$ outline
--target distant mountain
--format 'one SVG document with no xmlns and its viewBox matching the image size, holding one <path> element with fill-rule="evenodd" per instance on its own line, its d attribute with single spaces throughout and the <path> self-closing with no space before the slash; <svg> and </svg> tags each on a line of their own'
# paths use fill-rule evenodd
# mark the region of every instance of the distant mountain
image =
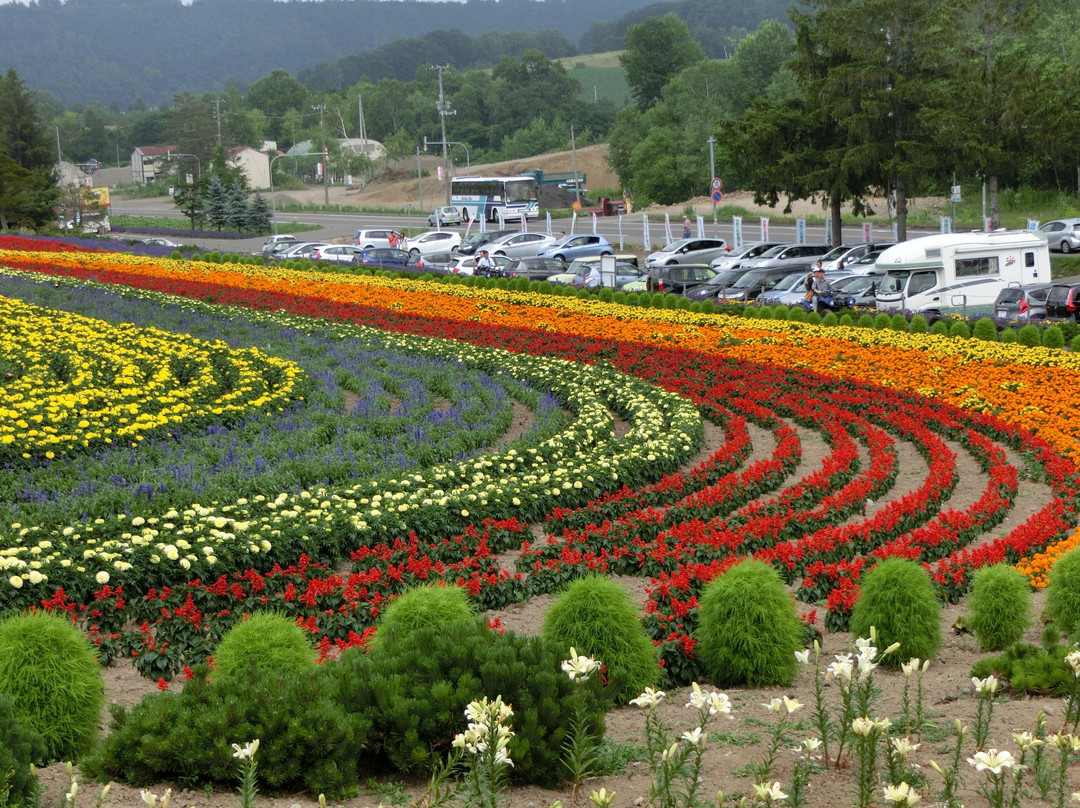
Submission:
<svg viewBox="0 0 1080 808">
<path fill-rule="evenodd" d="M 489 32 L 557 30 L 576 45 L 583 32 L 594 24 L 619 18 L 650 0 L 468 0 L 464 3 L 366 0 L 323 0 L 319 2 L 276 2 L 272 0 L 195 0 L 189 5 L 172 0 L 39 0 L 28 7 L 17 3 L 0 4 L 0 71 L 14 67 L 28 87 L 53 92 L 66 106 L 95 102 L 126 109 L 137 99 L 150 106 L 170 103 L 175 93 L 221 90 L 229 78 L 249 83 L 279 67 L 295 75 L 307 68 L 378 48 L 394 40 L 419 36 L 432 31 L 458 29 L 472 36 Z"/>
</svg>

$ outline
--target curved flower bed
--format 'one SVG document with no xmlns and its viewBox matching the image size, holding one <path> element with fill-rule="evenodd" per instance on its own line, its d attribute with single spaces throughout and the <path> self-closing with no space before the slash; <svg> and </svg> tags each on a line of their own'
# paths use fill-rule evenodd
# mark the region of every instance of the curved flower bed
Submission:
<svg viewBox="0 0 1080 808">
<path fill-rule="evenodd" d="M 978 566 L 1031 556 L 1068 537 L 1076 524 L 1079 421 L 1072 398 L 1080 361 L 1066 353 L 863 329 L 821 327 L 654 310 L 630 311 L 604 303 L 437 284 L 188 262 L 10 252 L 2 260 L 34 273 L 124 286 L 344 322 L 457 342 L 407 344 L 406 352 L 437 351 L 552 391 L 578 416 L 567 431 L 514 453 L 496 451 L 376 483 L 284 491 L 241 502 L 169 510 L 158 527 L 196 547 L 227 534 L 261 537 L 254 549 L 237 540 L 234 553 L 183 586 L 179 569 L 169 572 L 170 588 L 146 593 L 147 579 L 135 577 L 58 606 L 115 615 L 98 627 L 104 643 L 132 643 L 109 629 L 141 616 L 147 623 L 143 645 L 176 635 L 180 646 L 204 647 L 228 618 L 205 618 L 255 598 L 281 605 L 322 638 L 327 654 L 339 643 L 359 643 L 398 583 L 440 579 L 462 582 L 482 605 L 501 604 L 592 570 L 653 576 L 645 618 L 673 682 L 696 676 L 693 635 L 697 596 L 703 585 L 747 553 L 778 564 L 802 598 L 826 609 L 829 626 L 843 626 L 863 572 L 880 557 L 899 554 L 925 562 L 945 598 L 959 598 Z M 1010 446 L 1038 466 L 1052 493 L 1048 506 L 1002 536 L 991 532 L 1009 512 L 1018 479 L 1001 446 Z M 986 479 L 980 496 L 965 508 L 948 506 L 958 469 L 950 441 L 975 458 Z M 508 574 L 492 561 L 493 548 L 519 544 L 526 531 L 509 517 L 534 520 L 548 513 L 548 539 L 526 545 L 518 571 Z M 900 441 L 916 447 L 926 461 L 926 475 L 910 494 L 889 499 Z M 725 445 L 696 469 L 674 473 L 701 439 L 698 411 L 724 428 Z M 831 448 L 815 467 L 802 471 L 800 435 L 784 418 L 817 432 Z M 772 456 L 749 463 L 747 421 L 773 432 Z M 86 525 L 95 554 L 107 550 L 103 542 L 127 539 L 106 519 L 107 528 Z M 330 574 L 320 563 L 352 550 L 355 566 L 350 576 Z M 575 359 L 558 374 L 531 363 L 527 355 Z M 631 419 L 631 434 L 612 441 L 610 409 Z M 632 374 L 682 398 L 654 394 L 620 379 L 619 372 Z M 487 345 L 508 349 L 493 362 L 476 352 Z M 866 499 L 885 500 L 872 514 L 862 515 Z M 260 542 L 265 540 L 283 565 L 275 568 Z"/>
</svg>

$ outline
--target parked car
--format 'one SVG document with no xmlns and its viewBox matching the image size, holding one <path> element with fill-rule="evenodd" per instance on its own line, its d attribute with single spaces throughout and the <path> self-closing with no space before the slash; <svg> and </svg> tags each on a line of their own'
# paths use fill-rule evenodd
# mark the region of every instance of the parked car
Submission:
<svg viewBox="0 0 1080 808">
<path fill-rule="evenodd" d="M 871 275 L 881 275 L 885 274 L 885 270 L 877 266 L 877 260 L 882 253 L 891 245 L 881 245 L 871 251 L 860 257 L 852 261 L 847 262 L 844 269 L 854 274 Z"/>
<path fill-rule="evenodd" d="M 597 256 L 593 257 L 576 259 L 568 265 L 556 260 L 556 266 L 561 267 L 561 271 L 547 277 L 547 281 L 556 285 L 571 285 L 573 279 L 583 271 L 587 272 L 593 266 L 599 267 L 601 259 Z M 615 257 L 616 262 L 637 268 L 633 261 L 624 259 L 633 258 L 632 255 L 619 255 Z"/>
<path fill-rule="evenodd" d="M 645 267 L 678 264 L 707 264 L 716 259 L 724 257 L 729 253 L 730 249 L 726 241 L 721 238 L 691 238 L 676 240 L 647 256 L 645 260 Z"/>
<path fill-rule="evenodd" d="M 473 256 L 464 256 L 458 255 L 446 270 L 449 274 L 471 275 L 475 274 L 476 262 L 477 258 Z M 506 272 L 506 267 L 511 263 L 511 259 L 501 256 L 489 256 L 495 268 L 495 274 L 504 276 Z"/>
<path fill-rule="evenodd" d="M 316 248 L 311 255 L 312 260 L 346 264 L 352 263 L 354 258 L 360 251 L 357 247 L 350 245 L 327 245 Z"/>
<path fill-rule="evenodd" d="M 1051 283 L 1041 283 L 1025 286 L 1012 286 L 1002 289 L 999 293 L 994 305 L 994 317 L 1008 321 L 1027 322 L 1038 319 L 1044 319 L 1047 315 L 1047 298 L 1053 286 Z"/>
<path fill-rule="evenodd" d="M 776 267 L 764 267 L 752 269 L 744 274 L 733 284 L 717 296 L 718 302 L 751 302 L 762 292 L 783 277 L 791 273 L 791 266 L 780 266 Z"/>
<path fill-rule="evenodd" d="M 406 244 L 401 247 L 416 255 L 426 255 L 432 253 L 441 253 L 448 252 L 461 243 L 461 235 L 455 232 L 435 230 L 427 232 L 407 239 Z"/>
<path fill-rule="evenodd" d="M 735 249 L 723 256 L 714 259 L 709 263 L 716 270 L 735 268 L 741 266 L 748 260 L 759 256 L 768 250 L 782 245 L 778 242 L 758 242 L 745 244 L 741 247 Z"/>
<path fill-rule="evenodd" d="M 564 269 L 562 262 L 547 258 L 532 257 L 513 260 L 507 267 L 507 277 L 524 277 L 530 280 L 545 280 L 550 276 L 558 273 Z"/>
<path fill-rule="evenodd" d="M 306 258 L 310 259 L 315 250 L 324 247 L 334 246 L 327 243 L 321 242 L 299 242 L 289 245 L 274 256 L 283 260 L 288 260 Z"/>
<path fill-rule="evenodd" d="M 291 234 L 270 235 L 264 242 L 257 255 L 265 256 L 277 253 L 287 245 L 299 243 L 297 237 Z"/>
<path fill-rule="evenodd" d="M 831 249 L 826 245 L 822 244 L 784 244 L 770 249 L 762 253 L 757 257 L 748 260 L 742 265 L 753 268 L 761 268 L 794 267 L 809 266 Z"/>
<path fill-rule="evenodd" d="M 648 271 L 646 278 L 646 291 L 660 291 L 678 294 L 682 294 L 695 287 L 703 284 L 712 278 L 716 273 L 706 264 L 668 264 L 653 265 Z"/>
<path fill-rule="evenodd" d="M 605 287 L 621 290 L 629 283 L 638 281 L 642 278 L 644 270 L 630 263 L 616 262 L 614 279 L 603 277 L 600 262 L 582 262 L 581 266 L 575 271 L 574 276 L 569 285 L 576 288 L 584 288 L 592 290 Z"/>
<path fill-rule="evenodd" d="M 404 235 L 398 231 L 389 229 L 361 229 L 356 232 L 355 245 L 364 250 L 368 250 L 381 247 L 388 248 L 402 248 L 406 241 Z"/>
<path fill-rule="evenodd" d="M 876 303 L 876 292 L 883 279 L 883 275 L 861 274 L 855 274 L 840 278 L 834 282 L 829 281 L 839 295 L 847 299 L 846 305 L 853 307 L 861 307 L 874 308 Z"/>
<path fill-rule="evenodd" d="M 422 264 L 422 259 L 400 248 L 380 247 L 371 249 L 364 249 L 355 255 L 353 263 L 361 266 L 376 267 L 382 269 L 403 269 L 411 263 Z"/>
<path fill-rule="evenodd" d="M 844 269 L 853 262 L 872 252 L 880 252 L 888 247 L 893 246 L 893 242 L 885 243 L 867 243 L 838 246 L 830 250 L 815 261 L 820 261 L 823 269 L 827 272 Z"/>
<path fill-rule="evenodd" d="M 474 232 L 462 237 L 461 243 L 455 251 L 463 255 L 473 255 L 479 247 L 499 237 L 520 232 L 520 229 L 502 229 L 483 232 Z"/>
<path fill-rule="evenodd" d="M 504 256 L 513 258 L 537 256 L 539 250 L 555 242 L 554 238 L 543 233 L 531 232 L 515 232 L 508 235 L 504 235 L 488 241 L 483 247 L 493 256 Z"/>
<path fill-rule="evenodd" d="M 460 210 L 454 206 L 444 206 L 435 209 L 428 217 L 429 224 L 433 227 L 439 227 L 462 224 L 463 218 Z"/>
<path fill-rule="evenodd" d="M 578 235 L 563 238 L 541 249 L 538 253 L 538 257 L 549 257 L 566 262 L 581 258 L 593 257 L 613 254 L 613 247 L 604 236 L 597 235 Z"/>
<path fill-rule="evenodd" d="M 757 297 L 755 301 L 758 305 L 792 304 L 804 299 L 806 294 L 805 283 L 809 273 L 806 269 L 787 273 L 777 278 L 774 283 L 764 289 Z"/>
<path fill-rule="evenodd" d="M 443 252 L 441 253 L 431 253 L 423 256 L 422 262 L 426 271 L 447 274 L 450 267 L 459 256 L 453 252 Z"/>
<path fill-rule="evenodd" d="M 1054 283 L 1048 293 L 1046 300 L 1046 316 L 1050 318 L 1080 320 L 1080 282 L 1072 282 L 1068 283 Z"/>
<path fill-rule="evenodd" d="M 180 245 L 162 237 L 151 237 L 149 238 L 142 239 L 142 243 L 149 245 L 160 246 L 172 248 L 178 248 Z"/>
<path fill-rule="evenodd" d="M 1069 219 L 1054 220 L 1039 224 L 1038 231 L 1045 236 L 1050 250 L 1058 250 L 1064 253 L 1069 253 L 1080 249 L 1080 218 L 1073 218 Z"/>
<path fill-rule="evenodd" d="M 684 296 L 695 301 L 711 300 L 715 302 L 718 297 L 722 295 L 723 291 L 730 287 L 741 277 L 749 271 L 746 267 L 735 267 L 718 271 L 706 282 L 687 291 Z M 709 268 L 715 270 L 715 266 Z"/>
</svg>

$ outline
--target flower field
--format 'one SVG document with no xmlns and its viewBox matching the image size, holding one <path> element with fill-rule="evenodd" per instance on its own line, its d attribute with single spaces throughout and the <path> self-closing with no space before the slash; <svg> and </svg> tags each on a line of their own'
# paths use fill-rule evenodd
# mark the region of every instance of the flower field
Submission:
<svg viewBox="0 0 1080 808">
<path fill-rule="evenodd" d="M 701 675 L 694 652 L 697 598 L 706 583 L 748 554 L 774 564 L 817 627 L 844 629 L 862 576 L 881 557 L 900 556 L 924 562 L 944 600 L 957 602 L 977 568 L 1004 561 L 1018 565 L 1039 587 L 1049 562 L 1075 539 L 1078 498 L 1080 359 L 1066 352 L 865 328 L 832 327 L 656 309 L 493 288 L 72 250 L 15 240 L 0 243 L 0 378 L 4 387 L 0 409 L 0 611 L 44 605 L 77 614 L 107 657 L 134 656 L 143 673 L 167 679 L 205 658 L 216 640 L 241 614 L 270 605 L 295 616 L 327 655 L 364 642 L 387 600 L 421 581 L 459 582 L 485 610 L 553 591 L 593 570 L 649 579 L 645 618 L 670 684 L 686 684 Z M 1012 518 L 1025 479 L 1047 486 L 1046 502 L 1023 520 Z M 696 466 L 685 466 L 703 444 L 706 421 L 722 432 L 722 445 Z M 978 468 L 976 496 L 959 503 L 953 493 L 970 467 Z M 810 438 L 827 447 L 812 469 L 799 464 Z M 917 477 L 902 493 L 895 488 L 902 473 Z M 507 566 L 498 557 L 509 549 L 520 550 Z"/>
</svg>

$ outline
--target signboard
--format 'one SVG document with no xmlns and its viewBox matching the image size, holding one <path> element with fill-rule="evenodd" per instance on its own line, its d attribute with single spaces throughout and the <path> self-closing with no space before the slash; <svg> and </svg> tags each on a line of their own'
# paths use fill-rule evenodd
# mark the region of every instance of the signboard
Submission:
<svg viewBox="0 0 1080 808">
<path fill-rule="evenodd" d="M 732 219 L 734 235 L 734 244 L 736 249 L 741 248 L 743 244 L 742 221 L 742 216 L 734 216 Z"/>
<path fill-rule="evenodd" d="M 719 202 L 723 199 L 723 195 L 722 191 L 718 190 L 714 190 L 712 193 L 712 202 Z"/>
<path fill-rule="evenodd" d="M 722 179 L 718 178 L 713 178 L 711 182 L 711 191 L 716 192 L 721 191 L 722 187 Z"/>
<path fill-rule="evenodd" d="M 761 236 L 760 241 L 769 241 L 769 218 L 762 218 L 760 221 Z"/>
<path fill-rule="evenodd" d="M 952 232 L 951 223 L 951 218 L 942 216 L 944 217 L 940 217 L 940 232 L 943 234 L 948 234 Z"/>
<path fill-rule="evenodd" d="M 872 230 L 873 226 L 871 222 L 863 222 L 863 234 L 864 242 L 868 243 L 872 242 L 873 238 Z"/>
<path fill-rule="evenodd" d="M 796 219 L 796 244 L 806 244 L 806 223 L 805 219 Z"/>
<path fill-rule="evenodd" d="M 960 185 L 952 185 L 951 188 L 951 202 L 956 203 L 961 202 L 962 189 Z"/>
<path fill-rule="evenodd" d="M 833 222 L 831 217 L 825 220 L 825 244 L 831 247 L 834 245 L 833 232 Z"/>
</svg>

